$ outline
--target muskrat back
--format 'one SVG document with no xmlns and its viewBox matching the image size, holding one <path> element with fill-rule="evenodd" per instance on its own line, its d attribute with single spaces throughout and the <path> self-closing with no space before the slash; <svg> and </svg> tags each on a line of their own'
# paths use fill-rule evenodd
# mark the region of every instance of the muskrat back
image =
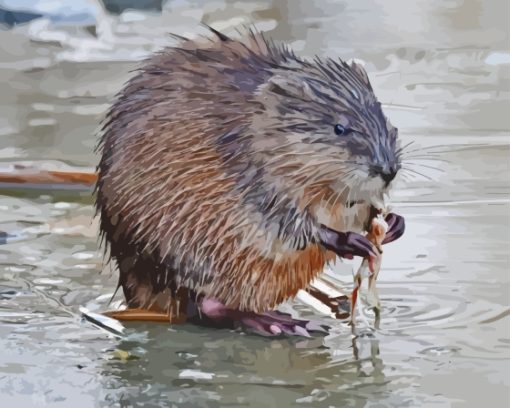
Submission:
<svg viewBox="0 0 510 408">
<path fill-rule="evenodd" d="M 303 60 L 285 47 L 277 46 L 256 32 L 240 40 L 231 39 L 213 30 L 214 36 L 199 40 L 184 40 L 179 46 L 167 48 L 148 59 L 119 94 L 107 115 L 99 148 L 101 155 L 96 205 L 101 217 L 101 229 L 119 266 L 121 284 L 130 307 L 165 307 L 182 288 L 221 301 L 230 308 L 259 312 L 273 308 L 305 287 L 336 255 L 319 244 L 318 229 L 322 224 L 340 231 L 362 231 L 373 206 L 381 201 L 400 165 L 397 153 L 397 131 L 386 119 L 374 95 L 366 74 L 361 65 L 328 59 Z"/>
</svg>

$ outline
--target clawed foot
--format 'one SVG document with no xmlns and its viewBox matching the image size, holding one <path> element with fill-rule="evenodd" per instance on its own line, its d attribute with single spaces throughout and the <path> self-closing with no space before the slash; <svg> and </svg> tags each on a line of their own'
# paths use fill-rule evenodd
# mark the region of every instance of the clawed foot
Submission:
<svg viewBox="0 0 510 408">
<path fill-rule="evenodd" d="M 311 337 L 310 332 L 320 332 L 327 333 L 326 326 L 316 321 L 311 321 L 295 319 L 288 314 L 276 311 L 272 311 L 262 314 L 242 317 L 240 320 L 243 326 L 259 334 L 267 336 L 275 336 L 283 334 L 296 336 Z"/>
<path fill-rule="evenodd" d="M 310 332 L 327 332 L 326 326 L 318 322 L 295 319 L 287 314 L 276 311 L 272 311 L 261 314 L 257 314 L 252 312 L 244 312 L 230 309 L 217 300 L 205 298 L 200 301 L 200 321 L 214 324 L 227 325 L 234 327 L 240 327 L 264 336 L 278 336 L 283 334 L 297 336 L 310 337 Z"/>
<path fill-rule="evenodd" d="M 322 225 L 319 231 L 319 238 L 322 245 L 326 248 L 334 252 L 340 257 L 351 258 L 354 256 L 359 256 L 363 258 L 376 258 L 380 251 L 367 238 L 360 234 L 352 232 L 341 232 L 334 230 Z M 405 222 L 403 217 L 393 213 L 389 213 L 384 220 L 388 223 L 388 230 L 382 244 L 386 244 L 396 240 L 402 236 L 405 230 Z"/>
</svg>

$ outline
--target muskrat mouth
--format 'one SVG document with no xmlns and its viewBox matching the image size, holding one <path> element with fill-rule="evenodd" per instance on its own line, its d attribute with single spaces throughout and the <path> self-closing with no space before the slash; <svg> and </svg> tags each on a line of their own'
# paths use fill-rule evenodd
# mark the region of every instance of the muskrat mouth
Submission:
<svg viewBox="0 0 510 408">
<path fill-rule="evenodd" d="M 384 210 L 382 208 L 378 208 L 373 205 L 371 205 L 370 208 L 370 212 L 373 214 L 378 215 L 382 214 Z"/>
<path fill-rule="evenodd" d="M 370 214 L 377 215 L 378 215 L 384 212 L 383 208 L 379 205 L 371 204 L 370 207 Z M 346 205 L 348 208 L 352 208 L 354 205 L 363 204 L 366 202 L 363 200 L 356 200 L 354 201 L 348 201 Z"/>
<path fill-rule="evenodd" d="M 366 201 L 362 200 L 357 200 L 353 201 L 348 201 L 346 205 L 348 208 L 352 208 L 354 205 L 361 204 L 362 204 Z"/>
</svg>

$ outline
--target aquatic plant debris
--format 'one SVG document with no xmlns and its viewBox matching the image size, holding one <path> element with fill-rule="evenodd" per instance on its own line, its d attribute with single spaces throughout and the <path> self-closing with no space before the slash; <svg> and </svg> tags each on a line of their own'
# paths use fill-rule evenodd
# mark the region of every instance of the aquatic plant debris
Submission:
<svg viewBox="0 0 510 408">
<path fill-rule="evenodd" d="M 92 312 L 84 307 L 80 307 L 79 310 L 81 313 L 83 318 L 91 323 L 97 327 L 117 337 L 124 337 L 125 331 L 125 327 L 117 320 L 111 318 L 104 315 Z"/>
<path fill-rule="evenodd" d="M 128 351 L 120 349 L 115 349 L 112 354 L 112 359 L 122 360 L 120 361 L 126 362 L 129 360 L 136 360 L 140 358 Z"/>
<path fill-rule="evenodd" d="M 351 325 L 355 326 L 355 315 L 356 305 L 358 301 L 358 294 L 364 278 L 368 278 L 368 295 L 367 300 L 375 315 L 375 319 L 374 326 L 378 329 L 380 321 L 380 301 L 376 287 L 376 281 L 381 267 L 382 259 L 382 243 L 386 235 L 388 229 L 388 225 L 385 220 L 383 214 L 379 214 L 372 219 L 369 232 L 366 238 L 373 243 L 380 252 L 375 258 L 364 258 L 358 270 L 354 276 L 354 287 L 351 296 Z"/>
</svg>

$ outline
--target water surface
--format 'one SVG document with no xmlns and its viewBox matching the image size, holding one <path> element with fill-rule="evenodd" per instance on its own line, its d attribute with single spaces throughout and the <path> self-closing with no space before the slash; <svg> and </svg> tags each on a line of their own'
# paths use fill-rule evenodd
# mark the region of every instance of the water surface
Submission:
<svg viewBox="0 0 510 408">
<path fill-rule="evenodd" d="M 92 168 L 98 161 L 92 150 L 98 123 L 112 97 L 144 56 L 172 42 L 167 31 L 189 35 L 204 31 L 196 23 L 201 20 L 232 33 L 233 26 L 252 21 L 277 40 L 289 43 L 304 57 L 315 54 L 364 59 L 375 89 L 405 143 L 414 141 L 410 169 L 417 171 L 400 177 L 393 198 L 394 210 L 406 217 L 408 228 L 405 238 L 387 247 L 379 284 L 383 307 L 380 331 L 362 324 L 354 337 L 345 322 L 334 322 L 330 335 L 308 339 L 267 339 L 226 330 L 212 330 L 191 326 L 129 325 L 127 339 L 115 339 L 80 319 L 78 308 L 83 305 L 104 307 L 116 285 L 116 271 L 102 261 L 90 192 L 17 189 L 3 185 L 0 191 L 0 387 L 4 406 L 166 406 L 191 407 L 242 406 L 378 407 L 455 406 L 480 407 L 493 400 L 493 406 L 506 406 L 509 401 L 510 358 L 509 251 L 510 234 L 509 51 L 506 7 L 497 1 L 340 2 L 301 2 L 203 2 L 168 1 L 163 7 L 112 14 L 98 7 L 83 23 L 41 18 L 0 31 L 0 161 L 32 161 Z M 350 288 L 352 278 L 340 267 L 335 276 L 344 287 Z M 294 302 L 286 306 L 309 317 L 314 312 Z"/>
</svg>

